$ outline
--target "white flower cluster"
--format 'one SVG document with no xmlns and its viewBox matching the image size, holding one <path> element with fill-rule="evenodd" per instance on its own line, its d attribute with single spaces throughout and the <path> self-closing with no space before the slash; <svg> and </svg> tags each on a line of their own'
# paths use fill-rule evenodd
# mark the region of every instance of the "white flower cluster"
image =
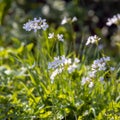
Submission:
<svg viewBox="0 0 120 120">
<path fill-rule="evenodd" d="M 77 64 L 81 61 L 77 58 L 75 58 L 73 63 L 70 65 L 69 66 L 67 70 L 68 70 L 68 74 L 69 73 L 75 72 L 73 71 L 79 66 Z"/>
<path fill-rule="evenodd" d="M 54 78 L 59 74 L 62 73 L 63 69 L 64 68 L 58 68 L 56 69 L 52 72 L 52 73 L 50 77 L 51 81 L 52 84 L 54 82 Z"/>
<path fill-rule="evenodd" d="M 57 34 L 57 36 L 54 35 L 54 33 L 49 33 L 48 35 L 48 39 L 51 39 L 55 37 L 56 39 L 56 36 L 58 40 L 62 42 L 64 42 L 63 35 L 64 34 Z"/>
<path fill-rule="evenodd" d="M 101 58 L 93 61 L 92 67 L 91 65 L 93 71 L 97 72 L 98 71 L 105 71 L 107 69 L 106 64 L 109 60 L 110 62 L 110 57 L 103 57 Z"/>
<path fill-rule="evenodd" d="M 107 26 L 111 26 L 113 24 L 120 24 L 120 14 L 116 14 L 118 15 L 114 15 L 112 18 L 108 18 L 107 22 L 106 23 Z"/>
<path fill-rule="evenodd" d="M 90 81 L 91 79 L 88 77 L 83 77 L 81 83 L 82 85 L 87 84 L 85 83 Z"/>
<path fill-rule="evenodd" d="M 94 85 L 94 83 L 93 83 L 91 78 L 89 77 L 83 77 L 81 83 L 81 85 L 86 85 L 84 84 L 89 83 L 89 88 L 92 88 Z"/>
<path fill-rule="evenodd" d="M 36 31 L 41 29 L 44 30 L 46 30 L 48 28 L 48 24 L 46 23 L 46 19 L 42 19 L 40 16 L 39 19 L 35 18 L 33 19 L 35 20 L 30 20 L 26 23 L 23 25 L 23 29 L 26 29 L 24 30 L 29 31 L 34 30 L 34 32 L 38 32 Z"/>
<path fill-rule="evenodd" d="M 70 58 L 66 58 L 63 54 L 63 56 L 54 57 L 54 61 L 49 63 L 48 64 L 48 69 L 55 69 L 59 67 L 63 66 L 67 64 L 71 64 L 71 62 L 72 62 Z"/>
<path fill-rule="evenodd" d="M 92 36 L 89 36 L 87 40 L 86 45 L 89 45 L 91 43 L 92 44 L 97 42 L 102 38 L 100 38 L 96 35 Z"/>
<path fill-rule="evenodd" d="M 68 73 L 72 73 L 78 66 L 77 64 L 81 61 L 77 58 L 74 59 L 74 61 L 73 63 L 71 58 L 66 58 L 63 54 L 63 56 L 54 57 L 54 61 L 49 63 L 48 64 L 48 69 L 52 69 L 53 71 L 50 77 L 50 78 L 52 81 L 53 82 L 55 77 L 59 74 L 63 72 L 63 70 L 67 69 Z"/>
<path fill-rule="evenodd" d="M 81 83 L 83 85 L 87 83 L 88 82 L 89 83 L 89 87 L 93 87 L 91 86 L 95 84 L 92 83 L 92 79 L 95 78 L 96 78 L 97 72 L 103 71 L 103 72 L 107 70 L 108 66 L 107 68 L 107 62 L 110 61 L 110 57 L 103 57 L 99 59 L 93 61 L 93 63 L 90 68 L 90 72 L 88 72 L 88 76 L 87 77 L 83 77 Z M 110 67 L 110 71 L 114 71 L 115 68 L 114 67 Z M 100 81 L 103 81 L 104 78 L 102 77 L 104 76 L 100 77 Z"/>
<path fill-rule="evenodd" d="M 63 25 L 69 22 L 69 21 L 73 22 L 77 21 L 77 17 L 75 15 L 72 19 L 70 18 L 64 17 L 62 21 L 61 20 L 61 25 Z"/>
</svg>

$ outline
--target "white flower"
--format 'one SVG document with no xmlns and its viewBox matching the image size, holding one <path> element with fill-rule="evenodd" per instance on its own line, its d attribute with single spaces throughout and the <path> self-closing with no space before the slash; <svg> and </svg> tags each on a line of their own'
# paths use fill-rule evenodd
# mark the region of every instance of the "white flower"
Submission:
<svg viewBox="0 0 120 120">
<path fill-rule="evenodd" d="M 55 35 L 54 33 L 49 33 L 48 35 L 48 39 L 52 39 L 54 37 L 58 39 L 59 41 L 63 42 L 64 41 L 63 36 L 63 34 L 59 34 Z"/>
<path fill-rule="evenodd" d="M 88 77 L 83 77 L 81 83 L 81 85 L 85 85 L 88 81 L 89 83 L 91 79 Z"/>
<path fill-rule="evenodd" d="M 69 22 L 70 20 L 70 22 L 74 22 L 77 21 L 77 17 L 75 16 L 72 18 L 68 18 L 65 16 L 61 22 L 61 25 L 63 25 Z"/>
<path fill-rule="evenodd" d="M 10 75 L 12 72 L 12 70 L 6 70 L 3 72 L 7 75 Z"/>
<path fill-rule="evenodd" d="M 89 88 L 92 88 L 94 85 L 94 83 L 92 82 L 89 83 Z"/>
<path fill-rule="evenodd" d="M 97 71 L 90 71 L 89 73 L 88 71 L 88 75 L 90 78 L 94 78 L 96 75 L 95 76 L 96 72 Z"/>
<path fill-rule="evenodd" d="M 57 37 L 59 41 L 63 42 L 64 41 L 63 36 L 63 34 L 57 34 Z"/>
<path fill-rule="evenodd" d="M 107 26 L 111 26 L 112 24 L 116 24 L 120 23 L 120 14 L 116 14 L 118 15 L 114 15 L 112 18 L 108 18 L 107 22 L 106 23 Z"/>
<path fill-rule="evenodd" d="M 68 73 L 72 73 L 78 66 L 74 63 L 68 67 Z"/>
<path fill-rule="evenodd" d="M 101 50 L 105 47 L 103 46 L 105 45 L 101 44 L 99 46 L 98 44 L 98 49 Z"/>
<path fill-rule="evenodd" d="M 67 17 L 64 17 L 62 21 L 61 20 L 61 25 L 63 25 L 67 23 L 68 21 Z"/>
<path fill-rule="evenodd" d="M 53 81 L 55 77 L 63 71 L 63 68 L 58 68 L 60 69 L 55 69 L 52 73 L 50 77 L 51 80 Z"/>
<path fill-rule="evenodd" d="M 38 32 L 36 31 L 41 29 L 46 30 L 48 28 L 48 24 L 46 23 L 46 19 L 41 19 L 39 16 L 39 19 L 35 18 L 33 19 L 35 20 L 30 20 L 26 23 L 23 25 L 23 29 L 26 29 L 24 30 L 29 31 L 34 30 L 34 32 Z"/>
<path fill-rule="evenodd" d="M 78 66 L 77 64 L 81 61 L 77 58 L 75 58 L 73 64 L 68 67 L 68 73 L 73 73 L 71 72 L 76 71 L 74 70 L 79 67 Z"/>
<path fill-rule="evenodd" d="M 86 44 L 87 45 L 89 45 L 91 43 L 92 44 L 97 42 L 102 38 L 97 37 L 97 35 L 92 36 L 88 37 Z"/>
<path fill-rule="evenodd" d="M 49 33 L 48 38 L 48 39 L 52 39 L 54 37 L 54 33 Z"/>
<path fill-rule="evenodd" d="M 89 113 L 89 111 L 87 110 L 82 114 L 85 116 L 87 116 Z"/>
<path fill-rule="evenodd" d="M 98 69 L 98 71 L 105 71 L 106 69 L 106 67 L 101 65 Z"/>
<path fill-rule="evenodd" d="M 61 55 L 62 62 L 66 65 L 68 65 L 72 63 L 71 58 L 67 58 L 63 55 L 62 57 Z"/>
<path fill-rule="evenodd" d="M 114 71 L 116 69 L 114 67 L 110 67 L 110 71 Z"/>
<path fill-rule="evenodd" d="M 51 74 L 50 79 L 53 81 L 56 75 L 58 74 L 57 69 Z"/>
<path fill-rule="evenodd" d="M 104 77 L 101 77 L 99 78 L 101 82 L 102 81 L 104 80 Z"/>
<path fill-rule="evenodd" d="M 75 63 L 79 63 L 81 61 L 77 58 L 75 58 L 74 61 Z"/>
<path fill-rule="evenodd" d="M 72 23 L 73 22 L 77 21 L 77 17 L 75 15 L 72 19 Z"/>
<path fill-rule="evenodd" d="M 110 61 L 110 57 L 108 55 L 107 57 L 103 57 L 104 61 L 107 61 L 105 62 Z"/>
</svg>

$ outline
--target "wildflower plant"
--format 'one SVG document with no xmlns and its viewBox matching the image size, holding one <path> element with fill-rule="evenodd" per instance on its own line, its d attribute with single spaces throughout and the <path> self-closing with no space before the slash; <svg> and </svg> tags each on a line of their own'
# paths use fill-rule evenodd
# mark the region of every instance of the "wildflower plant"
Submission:
<svg viewBox="0 0 120 120">
<path fill-rule="evenodd" d="M 69 74 L 70 73 L 74 72 L 77 67 L 78 69 L 78 65 L 76 65 L 80 62 L 78 58 L 75 58 L 73 62 L 72 63 L 72 59 L 70 58 L 66 58 L 63 54 L 63 56 L 54 57 L 54 61 L 49 63 L 48 65 L 48 69 L 52 69 L 53 71 L 50 77 L 50 78 L 53 84 L 53 82 L 54 78 L 59 74 L 65 71 L 66 70 L 67 70 Z"/>
<path fill-rule="evenodd" d="M 33 30 L 34 32 L 38 32 L 36 31 L 41 29 L 44 30 L 46 30 L 48 28 L 48 24 L 46 23 L 46 19 L 42 19 L 40 16 L 37 20 L 37 18 L 34 18 L 34 20 L 30 20 L 26 23 L 23 25 L 23 29 L 27 30 L 25 31 L 29 31 Z"/>
<path fill-rule="evenodd" d="M 88 71 L 89 71 L 86 77 L 83 77 L 81 83 L 83 85 L 88 82 L 91 83 L 88 85 L 92 86 L 90 84 L 94 85 L 93 84 L 92 80 L 99 78 L 100 81 L 103 81 L 105 76 L 107 76 L 109 72 L 112 72 L 116 69 L 114 67 L 110 66 L 110 57 L 106 56 L 108 57 L 103 57 L 99 59 L 93 61 L 93 63 L 90 67 L 89 69 L 88 67 Z M 110 79 L 110 76 L 109 77 Z"/>
<path fill-rule="evenodd" d="M 18 49 L 14 49 L 10 48 L 6 49 L 0 48 L 0 56 L 3 60 L 2 61 L 2 66 L 0 66 L 0 78 L 1 76 L 0 85 L 0 105 L 2 109 L 0 109 L 0 119 L 34 120 L 40 119 L 41 120 L 64 120 L 92 120 L 94 119 L 99 120 L 112 118 L 115 120 L 119 120 L 120 96 L 120 86 L 119 82 L 120 80 L 119 76 L 120 68 L 115 66 L 116 65 L 113 61 L 112 62 L 113 58 L 109 56 L 101 50 L 95 51 L 100 48 L 98 48 L 101 38 L 96 35 L 88 37 L 87 41 L 79 47 L 84 48 L 79 51 L 84 53 L 82 54 L 75 52 L 76 42 L 76 35 L 72 28 L 72 23 L 78 20 L 77 17 L 69 18 L 64 18 L 61 23 L 62 25 L 62 30 L 52 28 L 52 30 L 46 21 L 47 20 L 40 17 L 29 21 L 23 25 L 23 29 L 29 32 L 33 30 L 33 33 L 37 36 L 35 43 L 21 44 Z M 70 21 L 70 29 L 65 28 L 64 24 L 69 23 Z M 92 46 L 89 44 L 95 44 L 94 49 L 88 49 Z M 71 38 L 70 45 L 66 38 Z M 91 52 L 95 57 L 88 57 Z M 5 65 L 4 61 L 8 61 L 9 65 Z M 119 20 L 118 14 L 115 19 Z M 70 49 L 71 44 L 74 49 Z M 7 59 L 9 55 L 11 59 Z M 117 23 L 115 20 L 115 24 Z M 69 37 L 65 36 L 69 35 Z M 66 47 L 68 48 L 66 51 Z M 69 32 L 69 34 L 66 33 Z"/>
</svg>

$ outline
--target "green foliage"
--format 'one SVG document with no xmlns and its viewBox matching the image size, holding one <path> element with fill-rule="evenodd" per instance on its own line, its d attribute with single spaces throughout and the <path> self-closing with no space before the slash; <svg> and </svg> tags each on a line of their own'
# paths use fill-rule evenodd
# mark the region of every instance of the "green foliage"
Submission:
<svg viewBox="0 0 120 120">
<path fill-rule="evenodd" d="M 46 5 L 50 5 L 52 13 L 50 14 L 56 15 L 55 19 L 59 18 L 54 23 L 50 23 L 49 27 L 46 31 L 28 32 L 28 33 L 22 30 L 22 25 L 26 20 L 26 18 L 32 17 L 37 14 L 33 8 L 29 15 L 25 14 L 27 7 L 25 0 L 21 1 L 1 0 L 0 3 L 0 25 L 2 25 L 0 28 L 0 91 L 0 120 L 120 120 L 120 72 L 119 55 L 117 59 L 112 56 L 114 54 L 111 52 L 106 52 L 107 47 L 101 50 L 98 47 L 99 43 L 88 46 L 85 45 L 85 40 L 89 33 L 86 28 L 80 31 L 77 31 L 74 29 L 76 25 L 80 25 L 79 27 L 83 26 L 84 20 L 86 18 L 84 15 L 87 9 L 79 8 L 78 5 L 78 0 L 72 1 L 64 8 L 64 12 L 67 12 L 71 16 L 75 15 L 82 19 L 82 20 L 75 21 L 79 23 L 72 22 L 71 18 L 69 22 L 64 25 L 60 25 L 60 18 L 61 8 L 55 8 L 55 1 L 51 2 L 48 0 Z M 80 60 L 76 69 L 71 73 L 68 72 L 67 69 L 69 65 L 67 64 L 62 72 L 55 76 L 53 83 L 50 77 L 54 70 L 47 69 L 49 62 L 53 61 L 53 58 L 57 56 L 61 56 L 64 55 L 68 58 L 71 58 L 72 63 L 77 56 Z M 93 85 L 91 88 L 88 80 L 86 84 L 82 85 L 82 79 L 88 75 L 90 71 L 92 71 L 91 67 L 94 60 L 108 55 L 111 56 L 111 61 L 106 63 L 107 69 L 104 71 L 99 71 L 96 73 L 96 77 L 92 78 Z M 64 42 L 59 41 L 57 37 L 53 37 L 52 39 L 48 39 L 48 34 L 54 32 L 55 35 L 60 34 L 64 34 Z M 119 36 L 119 28 L 111 38 L 115 39 L 118 34 Z M 15 10 L 11 17 L 8 14 L 10 11 L 15 9 Z M 96 29 L 96 34 L 101 35 L 100 29 Z M 117 39 L 117 50 L 120 50 L 119 42 Z M 25 10 L 21 8 L 17 11 L 17 7 L 21 7 L 26 6 Z M 115 70 L 112 71 L 110 70 L 111 66 L 115 66 Z M 49 21 L 52 19 L 51 16 L 47 15 Z M 29 4 L 34 8 L 37 4 Z M 104 77 L 104 81 L 100 81 L 100 77 Z M 8 17 L 8 23 L 5 22 L 6 18 L 4 17 Z M 58 4 L 65 5 L 64 2 Z M 78 43 L 77 39 L 80 39 L 79 43 Z M 102 40 L 105 40 L 104 35 Z M 79 12 L 81 14 L 78 16 Z M 80 17 L 83 15 L 83 18 Z M 119 51 L 116 53 L 119 54 Z M 76 9 L 72 8 L 76 7 Z"/>
</svg>

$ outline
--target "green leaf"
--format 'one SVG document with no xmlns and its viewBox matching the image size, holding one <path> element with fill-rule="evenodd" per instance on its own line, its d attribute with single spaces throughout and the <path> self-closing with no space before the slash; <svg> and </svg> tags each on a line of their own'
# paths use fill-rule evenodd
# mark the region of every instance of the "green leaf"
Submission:
<svg viewBox="0 0 120 120">
<path fill-rule="evenodd" d="M 3 0 L 0 4 L 0 26 L 2 24 L 2 20 L 4 12 L 4 9 L 6 5 L 4 1 Z"/>
<path fill-rule="evenodd" d="M 31 43 L 26 46 L 26 47 L 28 51 L 28 52 L 32 50 L 30 49 L 32 49 L 34 44 L 32 43 Z"/>
<path fill-rule="evenodd" d="M 50 111 L 45 112 L 44 114 L 40 114 L 40 118 L 46 118 L 52 114 L 52 112 Z"/>
</svg>

